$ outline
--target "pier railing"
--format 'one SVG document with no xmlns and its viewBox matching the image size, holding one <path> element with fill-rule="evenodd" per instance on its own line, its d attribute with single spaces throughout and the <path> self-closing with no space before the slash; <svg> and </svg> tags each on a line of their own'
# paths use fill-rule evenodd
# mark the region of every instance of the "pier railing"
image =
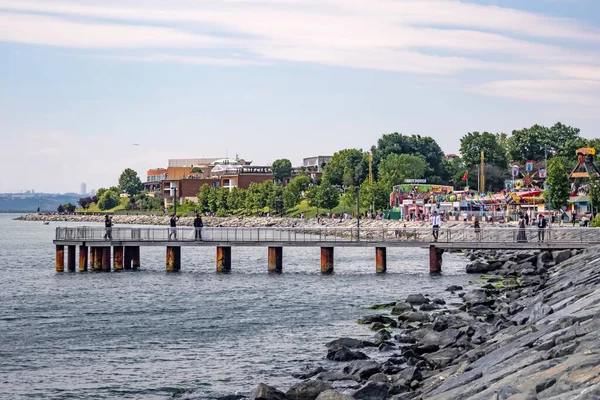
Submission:
<svg viewBox="0 0 600 400">
<path fill-rule="evenodd" d="M 356 227 L 304 227 L 300 228 L 272 227 L 251 228 L 247 227 L 205 227 L 200 230 L 202 242 L 256 243 L 261 242 L 288 243 L 303 242 L 323 242 L 342 243 L 363 242 L 392 243 L 396 242 L 429 243 L 434 242 L 433 232 L 432 228 L 390 228 L 386 227 L 376 228 L 361 228 L 360 232 Z M 190 242 L 197 241 L 194 227 L 178 227 L 173 230 L 169 227 L 113 227 L 108 231 L 102 227 L 56 227 L 56 241 L 82 241 L 89 242 L 110 240 L 124 242 L 164 242 L 173 241 Z M 461 243 L 465 242 L 502 243 L 536 242 L 541 239 L 537 228 L 528 228 L 523 231 L 512 227 L 482 227 L 478 232 L 473 228 L 439 228 L 437 238 L 437 243 Z M 557 227 L 543 230 L 543 242 L 566 244 L 570 243 L 585 244 L 600 243 L 600 228 L 563 228 Z"/>
</svg>

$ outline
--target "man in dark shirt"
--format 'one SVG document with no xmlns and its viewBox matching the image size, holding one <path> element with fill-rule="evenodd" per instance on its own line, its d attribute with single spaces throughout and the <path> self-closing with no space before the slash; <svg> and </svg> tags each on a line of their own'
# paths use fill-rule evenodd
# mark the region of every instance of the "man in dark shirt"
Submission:
<svg viewBox="0 0 600 400">
<path fill-rule="evenodd" d="M 537 224 L 538 228 L 538 241 L 544 242 L 545 231 L 547 224 L 546 220 L 543 214 L 539 213 Z"/>
<path fill-rule="evenodd" d="M 104 239 L 107 240 L 112 240 L 112 221 L 108 215 L 105 215 L 105 222 L 104 220 L 105 226 L 105 232 Z"/>
<path fill-rule="evenodd" d="M 170 227 L 169 240 L 172 238 L 177 239 L 176 226 L 179 217 L 175 215 L 173 215 L 170 220 Z"/>
<path fill-rule="evenodd" d="M 197 214 L 193 224 L 195 229 L 195 239 L 198 240 L 202 240 L 201 231 L 202 226 L 203 228 L 203 223 L 201 218 L 199 214 Z"/>
</svg>

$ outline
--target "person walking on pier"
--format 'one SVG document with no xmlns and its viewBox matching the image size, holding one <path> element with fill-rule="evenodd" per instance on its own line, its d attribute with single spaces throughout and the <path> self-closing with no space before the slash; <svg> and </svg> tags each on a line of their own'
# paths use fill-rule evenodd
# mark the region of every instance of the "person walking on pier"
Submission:
<svg viewBox="0 0 600 400">
<path fill-rule="evenodd" d="M 547 226 L 547 224 L 546 219 L 545 219 L 543 214 L 539 213 L 537 224 L 538 228 L 538 242 L 544 242 L 545 230 Z"/>
<path fill-rule="evenodd" d="M 202 240 L 201 230 L 203 226 L 203 222 L 199 214 L 197 214 L 195 219 L 193 225 L 195 229 L 195 240 Z"/>
<path fill-rule="evenodd" d="M 105 215 L 105 222 L 104 220 L 105 226 L 105 232 L 104 239 L 107 240 L 112 240 L 112 219 L 107 215 Z"/>
<path fill-rule="evenodd" d="M 174 214 L 171 218 L 170 221 L 170 228 L 169 239 L 170 241 L 173 237 L 176 241 L 177 238 L 177 235 L 176 230 L 177 222 L 179 219 L 179 217 Z"/>
<path fill-rule="evenodd" d="M 434 243 L 438 241 L 439 230 L 441 223 L 441 219 L 437 212 L 438 211 L 434 211 L 432 219 L 431 219 L 433 227 L 432 234 L 434 239 Z"/>
<path fill-rule="evenodd" d="M 481 241 L 481 228 L 478 217 L 476 217 L 473 227 L 474 227 L 475 235 L 477 241 Z"/>
</svg>

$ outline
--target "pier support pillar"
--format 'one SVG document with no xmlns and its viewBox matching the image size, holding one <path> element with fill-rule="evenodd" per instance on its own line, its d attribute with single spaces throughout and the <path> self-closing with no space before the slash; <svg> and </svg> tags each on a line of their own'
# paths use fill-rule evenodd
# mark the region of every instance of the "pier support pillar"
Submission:
<svg viewBox="0 0 600 400">
<path fill-rule="evenodd" d="M 216 262 L 216 269 L 217 273 L 231 273 L 231 247 L 219 246 L 217 247 Z"/>
<path fill-rule="evenodd" d="M 64 272 L 64 245 L 56 245 L 56 272 Z"/>
<path fill-rule="evenodd" d="M 79 271 L 82 272 L 86 272 L 88 269 L 88 250 L 87 246 L 81 245 L 79 247 Z"/>
<path fill-rule="evenodd" d="M 442 256 L 445 250 L 439 248 L 432 244 L 429 249 L 430 269 L 430 274 L 437 274 L 441 273 L 442 263 Z"/>
<path fill-rule="evenodd" d="M 129 246 L 125 246 L 124 249 L 124 269 L 127 270 L 131 269 L 132 259 L 132 248 Z"/>
<path fill-rule="evenodd" d="M 268 272 L 282 273 L 282 247 L 268 247 Z"/>
<path fill-rule="evenodd" d="M 181 258 L 181 247 L 177 246 L 168 246 L 166 249 L 166 272 L 176 272 L 180 270 Z"/>
<path fill-rule="evenodd" d="M 91 254 L 93 254 L 93 256 L 91 256 L 92 260 L 92 267 L 93 271 L 98 272 L 100 272 L 102 268 L 102 248 L 98 247 L 92 247 L 91 250 Z"/>
<path fill-rule="evenodd" d="M 387 270 L 387 257 L 386 259 L 387 248 L 385 247 L 376 247 L 376 273 L 385 273 Z"/>
<path fill-rule="evenodd" d="M 333 273 L 334 269 L 334 247 L 321 247 L 321 274 L 329 274 Z"/>
<path fill-rule="evenodd" d="M 111 248 L 109 247 L 102 247 L 102 271 L 105 272 L 110 272 L 111 270 Z"/>
<path fill-rule="evenodd" d="M 76 246 L 74 245 L 68 245 L 67 248 L 67 267 L 69 272 L 75 272 L 76 268 Z"/>
<path fill-rule="evenodd" d="M 132 267 L 135 270 L 139 268 L 140 266 L 140 247 L 138 246 L 132 246 L 130 249 L 131 253 Z"/>
<path fill-rule="evenodd" d="M 114 246 L 113 249 L 113 266 L 115 271 L 119 271 L 123 270 L 123 266 L 124 250 L 123 246 Z"/>
</svg>

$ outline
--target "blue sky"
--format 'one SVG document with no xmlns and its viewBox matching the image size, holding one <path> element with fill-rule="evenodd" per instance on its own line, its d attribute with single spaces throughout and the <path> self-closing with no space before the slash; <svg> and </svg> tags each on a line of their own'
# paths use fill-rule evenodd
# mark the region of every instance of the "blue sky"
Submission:
<svg viewBox="0 0 600 400">
<path fill-rule="evenodd" d="M 433 136 L 446 152 L 458 152 L 460 138 L 469 131 L 507 132 L 537 123 L 550 125 L 558 121 L 581 128 L 585 137 L 598 137 L 600 98 L 600 3 L 596 0 L 507 0 L 483 1 L 433 0 L 118 0 L 0 0 L 0 131 L 3 141 L 0 153 L 4 174 L 0 181 L 0 192 L 14 192 L 33 188 L 37 191 L 77 191 L 82 181 L 90 188 L 114 185 L 121 170 L 132 166 L 143 177 L 148 168 L 165 166 L 169 158 L 235 156 L 253 159 L 255 164 L 268 164 L 277 158 L 288 158 L 298 165 L 305 156 L 330 154 L 342 148 L 370 148 L 383 133 L 398 132 Z"/>
</svg>

